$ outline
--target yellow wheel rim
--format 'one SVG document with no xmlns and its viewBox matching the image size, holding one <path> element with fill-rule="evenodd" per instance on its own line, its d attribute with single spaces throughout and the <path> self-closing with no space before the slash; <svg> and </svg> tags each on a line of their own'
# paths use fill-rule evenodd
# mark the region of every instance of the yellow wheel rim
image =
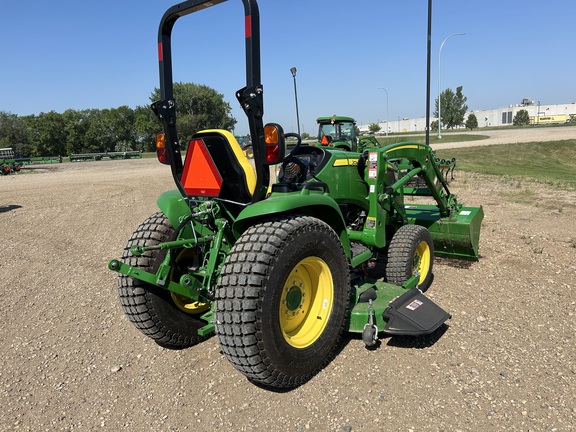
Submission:
<svg viewBox="0 0 576 432">
<path fill-rule="evenodd" d="M 334 284 L 331 272 L 327 264 L 321 259 L 317 257 L 308 257 L 298 263 L 293 269 L 286 281 L 282 291 L 279 308 L 279 314 L 280 328 L 285 340 L 292 346 L 296 348 L 306 348 L 315 342 L 322 334 L 327 324 L 334 303 Z"/>
<path fill-rule="evenodd" d="M 419 274 L 419 284 L 422 284 L 425 280 L 429 272 L 431 259 L 431 253 L 429 244 L 425 241 L 421 241 L 417 247 L 414 255 L 412 271 L 413 273 L 417 270 Z"/>
<path fill-rule="evenodd" d="M 174 303 L 179 309 L 188 314 L 198 314 L 207 311 L 210 307 L 209 303 L 204 303 L 197 301 L 185 296 L 172 292 L 171 291 L 171 296 Z"/>
<path fill-rule="evenodd" d="M 178 309 L 188 314 L 200 314 L 210 309 L 210 304 L 201 302 L 177 293 L 171 291 L 171 298 Z M 180 253 L 176 259 L 177 263 L 185 262 L 187 260 L 191 263 L 196 253 L 196 249 L 186 249 L 181 253 Z M 174 272 L 172 272 L 170 276 L 171 280 L 175 278 Z"/>
</svg>

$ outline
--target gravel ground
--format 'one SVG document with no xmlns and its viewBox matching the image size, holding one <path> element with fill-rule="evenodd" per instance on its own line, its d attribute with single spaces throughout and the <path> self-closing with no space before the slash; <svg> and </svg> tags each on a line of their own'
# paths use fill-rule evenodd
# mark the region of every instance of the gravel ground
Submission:
<svg viewBox="0 0 576 432">
<path fill-rule="evenodd" d="M 384 338 L 378 350 L 366 350 L 360 338 L 348 334 L 338 356 L 310 382 L 292 391 L 274 392 L 253 385 L 235 371 L 220 352 L 216 337 L 188 350 L 165 350 L 141 334 L 123 316 L 116 295 L 115 275 L 105 267 L 109 258 L 118 257 L 131 232 L 150 214 L 156 211 L 155 198 L 173 185 L 167 168 L 150 159 L 51 165 L 0 178 L 0 216 L 3 238 L 0 266 L 2 330 L 0 334 L 0 431 L 91 431 L 96 430 L 167 431 L 220 430 L 255 431 L 568 431 L 576 429 L 576 372 L 574 279 L 576 275 L 576 194 L 536 184 L 458 172 L 450 187 L 466 205 L 482 205 L 485 211 L 478 262 L 465 264 L 447 260 L 436 261 L 434 283 L 427 294 L 454 315 L 446 330 L 426 338 Z"/>
</svg>

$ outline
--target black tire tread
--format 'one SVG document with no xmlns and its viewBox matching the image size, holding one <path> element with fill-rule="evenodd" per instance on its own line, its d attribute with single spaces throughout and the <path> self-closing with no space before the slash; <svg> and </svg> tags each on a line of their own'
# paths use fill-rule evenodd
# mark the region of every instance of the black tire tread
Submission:
<svg viewBox="0 0 576 432">
<path fill-rule="evenodd" d="M 121 307 L 129 321 L 139 330 L 162 346 L 175 349 L 188 347 L 196 344 L 206 338 L 189 332 L 185 333 L 172 330 L 166 322 L 173 317 L 160 316 L 157 309 L 154 305 L 152 296 L 168 296 L 162 289 L 125 275 L 119 275 L 117 283 L 117 290 Z M 138 257 L 131 254 L 130 249 L 133 245 L 148 246 L 155 245 L 168 240 L 174 231 L 169 221 L 162 212 L 156 212 L 146 219 L 134 232 L 129 239 L 122 254 L 122 261 L 131 266 L 149 271 L 156 271 L 157 264 L 161 260 L 158 255 L 161 251 L 149 251 Z M 181 312 L 174 307 L 175 319 Z"/>
<path fill-rule="evenodd" d="M 222 351 L 235 368 L 244 374 L 248 379 L 271 387 L 288 388 L 299 386 L 307 381 L 326 365 L 333 357 L 338 345 L 346 320 L 342 320 L 336 340 L 330 353 L 322 364 L 307 375 L 299 376 L 291 376 L 280 373 L 274 368 L 262 347 L 262 330 L 259 326 L 259 311 L 261 307 L 261 301 L 268 277 L 268 270 L 285 244 L 291 239 L 293 232 L 305 226 L 309 230 L 323 230 L 331 233 L 336 243 L 340 245 L 342 256 L 346 259 L 340 240 L 335 233 L 328 225 L 316 218 L 304 216 L 290 216 L 271 220 L 251 227 L 242 235 L 233 248 L 224 265 L 216 296 L 216 330 Z M 348 316 L 350 304 L 346 304 L 346 316 Z M 348 298 L 350 291 L 350 283 L 346 288 Z"/>
<path fill-rule="evenodd" d="M 386 268 L 386 278 L 387 282 L 398 285 L 404 284 L 411 276 L 411 265 L 415 248 L 422 240 L 427 240 L 431 249 L 431 261 L 427 281 L 431 279 L 434 252 L 432 239 L 428 230 L 424 227 L 417 225 L 403 225 L 393 236 L 388 249 L 388 256 Z M 421 286 L 420 289 L 425 290 L 429 286 Z"/>
</svg>

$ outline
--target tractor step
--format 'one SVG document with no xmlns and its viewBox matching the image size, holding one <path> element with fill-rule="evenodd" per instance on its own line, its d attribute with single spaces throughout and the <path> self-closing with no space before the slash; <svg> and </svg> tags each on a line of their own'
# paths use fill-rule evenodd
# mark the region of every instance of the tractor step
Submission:
<svg viewBox="0 0 576 432">
<path fill-rule="evenodd" d="M 436 256 L 442 257 L 473 260 L 478 260 L 478 252 L 481 223 L 483 219 L 484 215 L 482 207 L 462 207 L 458 213 L 451 217 L 442 217 L 437 206 L 424 204 L 408 204 L 405 207 L 408 218 L 410 222 L 427 228 L 432 236 L 434 243 L 434 252 Z"/>
<path fill-rule="evenodd" d="M 440 327 L 445 321 L 451 318 L 451 315 L 445 311 L 428 298 L 416 287 L 414 287 L 390 303 L 383 313 L 383 318 L 387 323 L 384 332 L 394 335 L 409 335 L 414 336 L 430 334 Z"/>
<path fill-rule="evenodd" d="M 369 260 L 373 255 L 371 250 L 363 244 L 359 242 L 351 242 L 351 248 L 352 259 L 351 259 L 353 267 L 356 267 L 361 264 Z"/>
</svg>

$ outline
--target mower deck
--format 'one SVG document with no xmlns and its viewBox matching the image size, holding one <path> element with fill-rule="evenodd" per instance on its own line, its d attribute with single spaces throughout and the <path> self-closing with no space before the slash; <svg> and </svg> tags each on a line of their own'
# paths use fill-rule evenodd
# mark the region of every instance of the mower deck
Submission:
<svg viewBox="0 0 576 432">
<path fill-rule="evenodd" d="M 416 278 L 414 277 L 403 286 L 396 285 L 374 280 L 367 280 L 355 285 L 357 300 L 351 312 L 348 331 L 355 333 L 363 333 L 368 325 L 375 326 L 378 332 L 383 332 L 393 335 L 410 335 L 414 336 L 430 334 L 452 316 L 442 309 L 420 291 L 416 285 Z"/>
</svg>

